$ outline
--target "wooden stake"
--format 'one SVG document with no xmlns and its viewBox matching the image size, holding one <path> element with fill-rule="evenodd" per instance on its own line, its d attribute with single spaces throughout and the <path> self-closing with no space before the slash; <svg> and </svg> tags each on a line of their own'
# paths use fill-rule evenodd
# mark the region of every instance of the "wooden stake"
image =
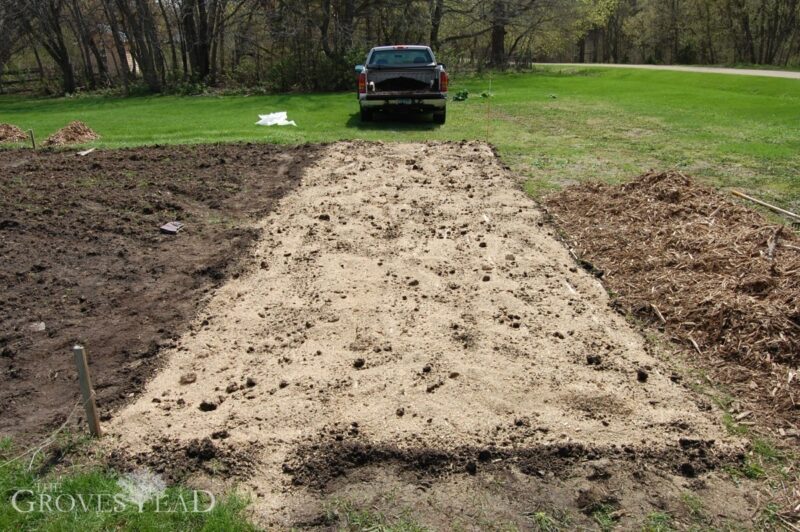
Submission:
<svg viewBox="0 0 800 532">
<path fill-rule="evenodd" d="M 755 203 L 771 209 L 779 213 L 786 215 L 800 221 L 800 215 L 791 212 L 770 204 L 747 195 L 734 189 L 731 193 L 739 197 L 746 199 Z"/>
<path fill-rule="evenodd" d="M 75 345 L 73 349 L 81 390 L 87 422 L 89 426 L 91 434 L 96 437 L 102 436 L 95 399 L 95 393 L 93 388 L 86 355 L 84 348 L 79 345 Z"/>
<path fill-rule="evenodd" d="M 33 150 L 36 150 L 36 144 L 35 137 L 33 129 L 29 129 L 31 130 L 28 130 L 29 136 L 31 140 L 32 144 Z"/>
<path fill-rule="evenodd" d="M 492 73 L 490 70 L 489 75 L 489 90 L 487 98 L 487 114 L 486 123 L 487 127 L 486 138 L 486 142 L 489 143 L 490 141 L 491 112 L 491 105 L 492 77 Z"/>
</svg>

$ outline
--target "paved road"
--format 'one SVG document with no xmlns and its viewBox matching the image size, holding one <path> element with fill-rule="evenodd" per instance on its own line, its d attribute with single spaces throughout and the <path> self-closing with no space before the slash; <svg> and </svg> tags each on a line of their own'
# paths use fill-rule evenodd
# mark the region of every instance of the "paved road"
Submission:
<svg viewBox="0 0 800 532">
<path fill-rule="evenodd" d="M 800 79 L 800 72 L 794 71 L 747 69 L 712 67 L 689 66 L 671 65 L 650 65 L 616 64 L 578 63 L 538 63 L 543 65 L 558 66 L 591 67 L 616 68 L 627 68 L 676 71 L 708 73 L 740 75 L 770 77 L 792 79 Z"/>
</svg>

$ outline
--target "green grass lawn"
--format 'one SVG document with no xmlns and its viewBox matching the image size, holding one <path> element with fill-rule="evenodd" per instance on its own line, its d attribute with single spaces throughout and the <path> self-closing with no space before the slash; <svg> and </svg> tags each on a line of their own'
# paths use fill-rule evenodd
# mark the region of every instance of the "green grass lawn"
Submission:
<svg viewBox="0 0 800 532">
<path fill-rule="evenodd" d="M 40 530 L 45 531 L 77 531 L 86 532 L 114 530 L 157 531 L 185 530 L 214 532 L 219 531 L 252 531 L 257 529 L 249 523 L 247 509 L 249 500 L 234 493 L 215 496 L 214 503 L 203 491 L 196 494 L 183 486 L 173 486 L 153 491 L 140 508 L 136 502 L 136 491 L 126 490 L 115 473 L 90 465 L 64 467 L 59 470 L 51 470 L 52 466 L 42 454 L 15 460 L 20 450 L 14 449 L 9 439 L 0 439 L 0 531 Z M 59 448 L 68 453 L 78 453 L 89 445 L 88 439 L 62 434 L 58 441 Z"/>
<path fill-rule="evenodd" d="M 0 121 L 34 129 L 40 140 L 73 119 L 83 120 L 102 136 L 97 146 L 112 147 L 148 144 L 247 141 L 294 143 L 357 139 L 399 141 L 489 139 L 515 171 L 529 179 L 529 190 L 534 193 L 567 183 L 591 179 L 619 181 L 652 169 L 676 168 L 723 187 L 741 187 L 788 208 L 800 208 L 800 80 L 677 72 L 549 67 L 533 73 L 493 75 L 490 98 L 480 98 L 480 93 L 489 90 L 489 77 L 454 78 L 450 94 L 466 87 L 471 95 L 465 102 L 449 102 L 447 125 L 436 126 L 423 119 L 361 124 L 357 116 L 357 104 L 353 93 L 273 95 L 269 96 L 164 96 L 120 98 L 94 96 L 52 99 L 25 99 L 9 96 L 0 97 Z M 286 109 L 298 127 L 256 127 L 257 115 Z"/>
</svg>

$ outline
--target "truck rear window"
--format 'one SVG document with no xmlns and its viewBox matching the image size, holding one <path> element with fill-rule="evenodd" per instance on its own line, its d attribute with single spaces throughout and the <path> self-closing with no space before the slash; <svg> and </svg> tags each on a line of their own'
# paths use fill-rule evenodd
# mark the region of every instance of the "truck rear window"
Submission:
<svg viewBox="0 0 800 532">
<path fill-rule="evenodd" d="M 399 49 L 397 50 L 377 50 L 372 53 L 369 60 L 369 66 L 385 66 L 416 65 L 423 65 L 433 63 L 433 58 L 431 54 L 428 50 L 420 49 Z"/>
</svg>

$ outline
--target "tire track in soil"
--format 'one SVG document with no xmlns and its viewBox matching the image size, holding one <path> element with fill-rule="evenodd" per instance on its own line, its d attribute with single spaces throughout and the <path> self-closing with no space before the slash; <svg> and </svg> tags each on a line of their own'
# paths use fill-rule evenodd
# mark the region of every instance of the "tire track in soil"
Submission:
<svg viewBox="0 0 800 532">
<path fill-rule="evenodd" d="M 481 143 L 393 144 L 351 142 L 328 145 L 306 170 L 300 185 L 263 220 L 252 269 L 219 289 L 193 327 L 169 354 L 166 368 L 150 381 L 141 397 L 119 414 L 108 428 L 123 464 L 148 463 L 165 472 L 186 469 L 187 453 L 180 451 L 203 442 L 209 458 L 248 448 L 250 471 L 238 478 L 254 496 L 256 518 L 272 525 L 319 524 L 320 501 L 332 495 L 387 490 L 419 498 L 414 485 L 455 504 L 471 492 L 462 483 L 507 470 L 534 496 L 548 498 L 592 490 L 579 485 L 593 467 L 615 472 L 595 476 L 616 493 L 615 500 L 648 508 L 645 496 L 677 495 L 690 480 L 716 487 L 722 498 L 743 497 L 742 492 L 721 485 L 713 470 L 740 457 L 742 442 L 725 436 L 717 421 L 722 414 L 671 379 L 669 370 L 646 352 L 642 337 L 611 309 L 601 283 L 575 265 L 542 219 L 542 212 L 521 190 L 489 146 Z M 196 481 L 219 488 L 231 480 L 200 466 Z M 550 495 L 542 493 L 542 482 L 550 483 Z M 165 459 L 163 441 L 171 442 Z"/>
</svg>

